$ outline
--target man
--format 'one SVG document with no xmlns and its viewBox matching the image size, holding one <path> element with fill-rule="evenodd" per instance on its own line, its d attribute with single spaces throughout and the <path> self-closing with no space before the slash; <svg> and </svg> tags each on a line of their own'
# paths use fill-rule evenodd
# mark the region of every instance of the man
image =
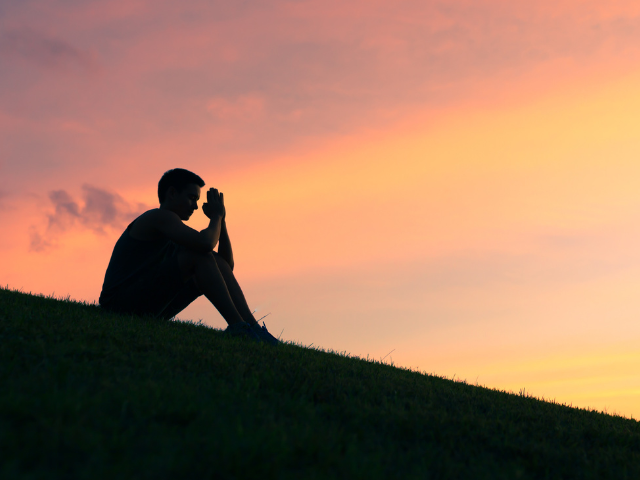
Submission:
<svg viewBox="0 0 640 480">
<path fill-rule="evenodd" d="M 223 194 L 212 188 L 207 191 L 207 202 L 202 205 L 202 211 L 210 220 L 208 227 L 199 232 L 183 224 L 198 208 L 201 190 L 205 183 L 199 176 L 185 169 L 171 169 L 163 175 L 158 185 L 159 208 L 150 210 L 142 214 L 129 225 L 116 243 L 106 272 L 99 303 L 105 309 L 121 313 L 148 314 L 161 319 L 170 319 L 203 294 L 217 309 L 228 324 L 226 333 L 243 336 L 276 345 L 278 341 L 256 322 L 233 272 L 234 260 L 226 223 L 226 213 Z M 218 253 L 212 250 L 219 243 Z"/>
</svg>

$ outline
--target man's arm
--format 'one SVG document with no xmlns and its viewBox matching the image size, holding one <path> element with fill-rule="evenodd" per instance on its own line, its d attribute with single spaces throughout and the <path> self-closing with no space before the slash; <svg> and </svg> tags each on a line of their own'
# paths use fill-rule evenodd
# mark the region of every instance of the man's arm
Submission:
<svg viewBox="0 0 640 480">
<path fill-rule="evenodd" d="M 203 212 L 210 220 L 209 226 L 199 233 L 206 238 L 206 252 L 212 251 L 220 239 L 221 231 L 226 213 L 224 205 L 224 195 L 215 188 L 210 188 L 207 192 L 207 202 L 202 205 Z"/>
<path fill-rule="evenodd" d="M 141 240 L 154 240 L 160 236 L 164 236 L 178 244 L 192 250 L 205 253 L 213 251 L 220 238 L 222 223 L 225 211 L 222 196 L 214 189 L 210 189 L 207 193 L 207 201 L 202 207 L 204 213 L 210 219 L 209 226 L 200 232 L 185 225 L 177 214 L 169 210 L 157 209 L 151 210 L 143 214 L 135 221 L 131 234 Z"/>
<path fill-rule="evenodd" d="M 222 215 L 218 214 L 213 214 L 209 217 L 210 221 L 208 227 L 199 232 L 184 224 L 174 212 L 157 209 L 154 218 L 150 218 L 152 224 L 162 235 L 180 245 L 195 251 L 206 253 L 212 251 L 218 242 L 220 237 L 222 220 Z"/>
<path fill-rule="evenodd" d="M 227 229 L 226 223 L 226 219 L 223 217 L 221 225 L 221 230 L 219 238 L 219 245 L 218 252 L 221 257 L 227 262 L 232 270 L 234 269 L 234 265 L 233 254 L 232 248 Z"/>
</svg>

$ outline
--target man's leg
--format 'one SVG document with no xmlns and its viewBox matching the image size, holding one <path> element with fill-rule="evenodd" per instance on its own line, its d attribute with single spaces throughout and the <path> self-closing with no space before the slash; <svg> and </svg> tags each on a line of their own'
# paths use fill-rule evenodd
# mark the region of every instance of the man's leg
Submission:
<svg viewBox="0 0 640 480">
<path fill-rule="evenodd" d="M 237 310 L 245 322 L 251 325 L 256 323 L 256 320 L 249 307 L 241 288 L 234 275 L 228 263 L 220 255 L 213 251 L 213 255 L 219 270 L 224 280 L 231 298 Z"/>
<path fill-rule="evenodd" d="M 182 250 L 178 255 L 178 264 L 185 280 L 194 276 L 199 289 L 215 307 L 229 325 L 244 323 L 243 315 L 240 314 L 231 296 L 224 278 L 212 253 L 203 254 L 187 250 Z"/>
<path fill-rule="evenodd" d="M 247 303 L 243 293 L 228 263 L 217 253 L 213 252 L 213 257 L 224 280 L 231 298 L 237 310 L 243 318 L 246 324 L 251 325 L 251 329 L 258 337 L 261 341 L 271 345 L 275 345 L 279 344 L 279 340 L 269 333 L 265 326 L 260 327 L 256 321 Z"/>
</svg>

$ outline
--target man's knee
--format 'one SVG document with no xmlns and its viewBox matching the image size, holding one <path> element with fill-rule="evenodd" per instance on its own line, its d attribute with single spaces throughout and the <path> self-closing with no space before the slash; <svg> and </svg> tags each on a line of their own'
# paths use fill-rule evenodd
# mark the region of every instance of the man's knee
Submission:
<svg viewBox="0 0 640 480">
<path fill-rule="evenodd" d="M 216 252 L 214 251 L 210 253 L 212 253 L 215 260 L 218 265 L 218 267 L 223 269 L 226 270 L 233 270 L 227 260 L 221 256 Z"/>
</svg>

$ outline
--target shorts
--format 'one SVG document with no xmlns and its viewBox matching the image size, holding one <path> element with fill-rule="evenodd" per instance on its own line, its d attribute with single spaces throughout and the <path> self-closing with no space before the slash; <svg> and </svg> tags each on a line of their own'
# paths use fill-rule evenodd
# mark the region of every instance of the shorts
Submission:
<svg viewBox="0 0 640 480">
<path fill-rule="evenodd" d="M 138 273 L 109 295 L 108 301 L 101 302 L 101 306 L 107 310 L 119 313 L 127 313 L 139 315 L 150 315 L 159 319 L 168 320 L 174 317 L 202 294 L 197 287 L 194 276 L 184 282 L 178 263 L 178 254 L 181 249 L 177 244 L 174 249 L 159 261 Z"/>
</svg>

